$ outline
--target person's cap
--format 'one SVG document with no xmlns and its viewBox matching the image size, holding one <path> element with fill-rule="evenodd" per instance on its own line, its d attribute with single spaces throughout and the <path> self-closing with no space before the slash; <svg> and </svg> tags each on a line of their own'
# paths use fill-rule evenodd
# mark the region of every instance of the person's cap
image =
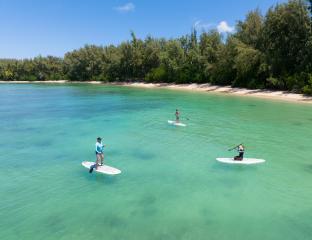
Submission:
<svg viewBox="0 0 312 240">
<path fill-rule="evenodd" d="M 102 140 L 102 138 L 100 137 L 98 137 L 97 140 Z"/>
</svg>

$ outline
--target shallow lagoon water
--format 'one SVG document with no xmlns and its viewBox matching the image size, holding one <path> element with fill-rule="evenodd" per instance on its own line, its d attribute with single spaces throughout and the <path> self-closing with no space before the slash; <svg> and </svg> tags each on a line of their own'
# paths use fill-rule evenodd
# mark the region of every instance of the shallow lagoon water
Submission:
<svg viewBox="0 0 312 240">
<path fill-rule="evenodd" d="M 232 239 L 272 239 L 276 240 L 311 239 L 312 231 L 312 150 L 311 146 L 312 126 L 312 105 L 206 93 L 196 93 L 158 89 L 144 89 L 110 86 L 80 84 L 76 85 L 2 84 L 0 88 L 0 164 L 0 239 L 41 239 L 167 239 Z M 96 174 L 91 175 L 81 165 L 81 161 L 94 159 L 94 144 L 97 136 L 102 136 L 106 145 L 106 164 L 122 169 L 122 174 L 114 177 Z M 233 152 L 227 152 L 228 148 L 242 142 L 247 146 L 246 157 L 265 158 L 267 163 L 255 166 L 232 166 L 216 162 L 214 158 L 232 156 Z M 184 128 L 174 127 L 167 124 L 167 120 L 173 119 L 176 107 L 180 109 L 183 115 L 191 120 L 182 119 L 188 126 Z"/>
</svg>

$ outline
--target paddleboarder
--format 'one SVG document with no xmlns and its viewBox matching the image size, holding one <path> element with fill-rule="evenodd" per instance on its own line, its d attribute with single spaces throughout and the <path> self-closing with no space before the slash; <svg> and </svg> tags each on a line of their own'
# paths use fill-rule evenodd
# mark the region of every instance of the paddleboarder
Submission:
<svg viewBox="0 0 312 240">
<path fill-rule="evenodd" d="M 92 166 L 90 168 L 89 173 L 92 173 L 94 168 L 98 169 L 98 166 L 102 166 L 103 165 L 104 157 L 103 148 L 104 150 L 105 145 L 102 144 L 102 140 L 99 136 L 96 141 L 95 148 L 96 159 L 96 163 Z"/>
<path fill-rule="evenodd" d="M 236 149 L 238 151 L 239 155 L 234 157 L 234 160 L 240 161 L 244 160 L 243 159 L 245 148 L 242 144 L 241 144 L 237 146 Z"/>
<path fill-rule="evenodd" d="M 180 113 L 178 109 L 177 108 L 175 113 L 176 121 L 178 123 L 179 123 L 180 117 Z"/>
</svg>

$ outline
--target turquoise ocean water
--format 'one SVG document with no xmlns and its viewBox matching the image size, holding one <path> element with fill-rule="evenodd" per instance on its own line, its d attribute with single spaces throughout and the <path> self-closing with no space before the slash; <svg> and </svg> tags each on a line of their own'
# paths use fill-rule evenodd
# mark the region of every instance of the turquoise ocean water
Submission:
<svg viewBox="0 0 312 240">
<path fill-rule="evenodd" d="M 312 105 L 282 102 L 254 98 L 156 89 L 158 90 L 82 84 L 75 85 L 1 84 L 0 92 L 0 240 L 87 239 L 165 240 L 206 239 L 299 240 L 312 239 Z M 81 165 L 81 161 L 94 159 L 94 145 L 97 136 L 102 136 L 107 145 L 105 163 L 123 170 L 119 176 L 91 175 Z M 226 149 L 242 142 L 247 146 L 246 157 L 263 158 L 267 160 L 266 164 L 250 166 L 235 166 L 218 163 L 214 158 L 233 156 Z M 169 126 L 166 120 L 173 119 L 176 107 L 190 120 L 182 119 L 188 126 L 184 128 Z"/>
</svg>

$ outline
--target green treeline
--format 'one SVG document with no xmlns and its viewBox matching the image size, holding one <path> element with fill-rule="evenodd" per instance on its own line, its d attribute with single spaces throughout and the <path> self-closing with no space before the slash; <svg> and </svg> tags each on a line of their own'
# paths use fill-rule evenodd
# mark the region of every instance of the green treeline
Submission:
<svg viewBox="0 0 312 240">
<path fill-rule="evenodd" d="M 144 40 L 136 38 L 135 33 L 131 33 L 131 40 L 118 45 L 102 46 L 87 45 L 80 49 L 65 54 L 64 59 L 50 56 L 21 60 L 8 59 L 0 60 L 0 80 L 54 80 L 65 79 L 79 81 L 88 81 L 92 80 L 105 81 L 135 81 L 179 83 L 209 83 L 219 85 L 230 85 L 240 87 L 288 90 L 312 95 L 312 1 L 290 0 L 289 2 L 271 7 L 264 17 L 259 10 L 248 12 L 245 20 L 237 23 L 235 33 L 231 34 L 225 39 L 216 31 L 203 32 L 199 34 L 194 30 L 189 34 L 176 39 L 158 39 L 148 36 Z"/>
</svg>

